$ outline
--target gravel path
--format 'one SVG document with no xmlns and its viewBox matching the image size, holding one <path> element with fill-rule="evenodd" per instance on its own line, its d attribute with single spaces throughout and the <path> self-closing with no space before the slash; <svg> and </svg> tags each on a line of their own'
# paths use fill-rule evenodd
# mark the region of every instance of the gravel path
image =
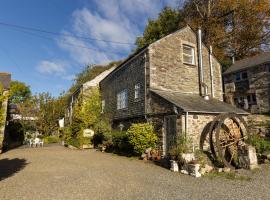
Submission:
<svg viewBox="0 0 270 200">
<path fill-rule="evenodd" d="M 0 156 L 0 200 L 27 199 L 65 200 L 120 199 L 214 199 L 270 199 L 270 192 L 269 188 L 270 180 L 270 166 L 263 165 L 260 170 L 254 173 L 249 172 L 252 181 L 229 180 L 219 177 L 212 179 L 205 177 L 197 179 L 189 176 L 171 172 L 165 169 L 148 162 L 144 162 L 138 160 L 90 150 L 81 151 L 68 149 L 60 146 L 52 146 L 34 149 L 23 148 L 12 150 Z"/>
</svg>

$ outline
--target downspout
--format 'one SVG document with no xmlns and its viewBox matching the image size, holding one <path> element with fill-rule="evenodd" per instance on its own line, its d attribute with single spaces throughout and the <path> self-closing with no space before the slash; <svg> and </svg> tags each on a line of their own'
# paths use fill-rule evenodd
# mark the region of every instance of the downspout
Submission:
<svg viewBox="0 0 270 200">
<path fill-rule="evenodd" d="M 189 113 L 187 111 L 185 114 L 185 138 L 187 138 L 188 126 L 188 117 Z"/>
<path fill-rule="evenodd" d="M 200 94 L 201 96 L 205 95 L 203 93 L 203 85 L 204 79 L 203 72 L 203 68 L 202 53 L 202 41 L 201 30 L 199 27 L 198 32 L 198 57 L 199 73 L 199 80 Z"/>
<path fill-rule="evenodd" d="M 210 74 L 211 88 L 211 97 L 214 98 L 214 89 L 213 74 L 213 70 L 212 55 L 212 46 L 210 46 L 209 51 L 209 58 L 210 70 Z"/>
<path fill-rule="evenodd" d="M 144 66 L 144 74 L 145 72 L 144 79 L 145 79 L 144 82 L 144 112 L 145 118 L 147 121 L 147 63 L 146 65 L 147 61 L 147 54 L 146 52 L 150 52 L 148 51 L 145 52 L 144 59 L 145 57 Z"/>
</svg>

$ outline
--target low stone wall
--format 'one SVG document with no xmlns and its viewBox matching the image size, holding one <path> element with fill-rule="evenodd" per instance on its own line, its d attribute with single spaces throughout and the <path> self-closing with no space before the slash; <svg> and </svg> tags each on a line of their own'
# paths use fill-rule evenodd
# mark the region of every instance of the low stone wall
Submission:
<svg viewBox="0 0 270 200">
<path fill-rule="evenodd" d="M 250 130 L 250 134 L 258 134 L 262 136 L 266 136 L 270 137 L 270 127 L 267 127 L 267 122 L 269 122 L 268 126 L 270 126 L 270 115 L 258 115 L 252 114 L 254 115 L 249 115 L 247 118 L 248 125 Z"/>
<path fill-rule="evenodd" d="M 187 124 L 188 122 L 187 133 L 186 132 L 187 137 L 191 140 L 193 147 L 197 149 L 199 148 L 199 146 L 201 135 L 204 131 L 207 131 L 207 124 L 210 124 L 217 115 L 203 114 L 194 114 L 190 113 L 189 115 L 188 113 L 188 119 Z M 182 130 L 184 133 L 186 129 L 185 126 L 185 120 L 186 116 L 184 115 L 182 115 Z"/>
</svg>

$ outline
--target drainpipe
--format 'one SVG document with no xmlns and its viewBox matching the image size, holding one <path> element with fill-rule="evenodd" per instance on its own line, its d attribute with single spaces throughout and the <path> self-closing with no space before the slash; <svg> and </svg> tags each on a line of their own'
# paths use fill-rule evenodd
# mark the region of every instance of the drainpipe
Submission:
<svg viewBox="0 0 270 200">
<path fill-rule="evenodd" d="M 202 86 L 203 88 L 202 84 L 204 81 L 203 70 L 203 66 L 202 51 L 202 43 L 201 28 L 199 28 L 198 31 L 198 56 L 199 72 L 199 81 L 200 93 L 202 97 L 203 95 L 203 91 Z"/>
<path fill-rule="evenodd" d="M 185 139 L 187 137 L 188 127 L 188 117 L 189 113 L 187 111 L 185 114 Z"/>
<path fill-rule="evenodd" d="M 214 95 L 214 89 L 213 74 L 213 70 L 212 55 L 212 46 L 210 46 L 209 53 L 209 59 L 210 69 L 210 73 L 211 87 L 211 96 L 213 99 Z"/>
</svg>

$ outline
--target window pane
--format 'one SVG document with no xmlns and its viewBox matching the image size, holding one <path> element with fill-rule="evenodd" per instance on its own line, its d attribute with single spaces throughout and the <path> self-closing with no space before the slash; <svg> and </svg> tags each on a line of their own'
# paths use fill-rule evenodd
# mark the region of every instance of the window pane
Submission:
<svg viewBox="0 0 270 200">
<path fill-rule="evenodd" d="M 135 87 L 135 91 L 134 98 L 136 99 L 140 98 L 140 84 L 136 84 Z"/>
<path fill-rule="evenodd" d="M 192 64 L 196 63 L 193 61 L 195 60 L 194 57 L 194 48 L 189 46 L 183 45 L 183 62 L 185 63 Z"/>
<path fill-rule="evenodd" d="M 192 65 L 192 57 L 191 56 L 183 55 L 184 61 L 186 63 L 191 63 Z"/>
<path fill-rule="evenodd" d="M 243 80 L 248 78 L 247 72 L 242 72 L 242 78 Z"/>
<path fill-rule="evenodd" d="M 187 46 L 183 46 L 183 53 L 185 54 L 192 55 L 192 48 Z"/>
<path fill-rule="evenodd" d="M 240 73 L 236 73 L 235 76 L 235 80 L 240 80 L 241 78 L 240 74 L 241 75 Z"/>
</svg>

